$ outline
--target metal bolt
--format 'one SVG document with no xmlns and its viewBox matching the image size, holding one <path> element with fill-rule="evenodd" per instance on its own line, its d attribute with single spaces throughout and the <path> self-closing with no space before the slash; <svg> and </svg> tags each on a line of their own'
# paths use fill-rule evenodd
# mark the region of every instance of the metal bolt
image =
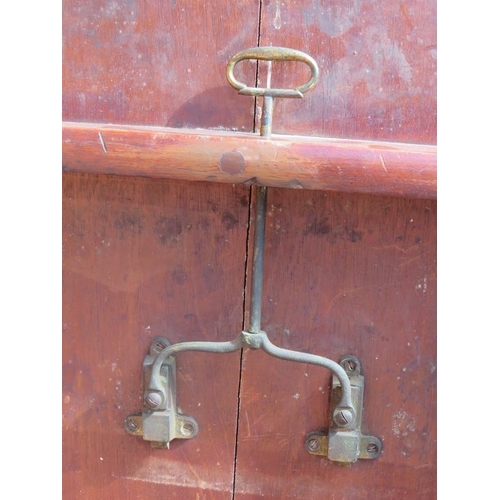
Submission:
<svg viewBox="0 0 500 500">
<path fill-rule="evenodd" d="M 307 449 L 312 452 L 314 452 L 318 451 L 320 447 L 320 443 L 318 438 L 314 437 L 311 437 L 307 442 Z"/>
<path fill-rule="evenodd" d="M 167 346 L 164 341 L 158 340 L 160 341 L 155 342 L 155 348 L 159 351 L 160 351 L 164 350 Z"/>
<path fill-rule="evenodd" d="M 356 364 L 355 361 L 351 360 L 348 360 L 344 362 L 344 369 L 347 371 L 354 372 L 356 368 Z"/>
<path fill-rule="evenodd" d="M 344 409 L 334 413 L 334 420 L 336 424 L 342 427 L 343 427 L 351 423 L 353 419 L 353 415 L 351 411 L 346 409 Z"/>
<path fill-rule="evenodd" d="M 377 444 L 373 443 L 369 443 L 366 448 L 367 453 L 372 456 L 377 454 L 379 450 Z"/>
<path fill-rule="evenodd" d="M 195 429 L 194 428 L 193 424 L 187 422 L 182 425 L 181 430 L 182 434 L 186 435 L 184 436 L 189 436 L 193 434 Z"/>
<path fill-rule="evenodd" d="M 166 339 L 162 337 L 157 337 L 152 341 L 151 348 L 151 355 L 158 355 L 170 345 L 167 339 Z"/>
<path fill-rule="evenodd" d="M 152 409 L 154 409 L 161 405 L 162 399 L 162 398 L 160 394 L 156 392 L 148 392 L 145 398 L 145 404 Z"/>
<path fill-rule="evenodd" d="M 137 431 L 138 427 L 137 423 L 132 419 L 127 419 L 126 424 L 127 428 L 130 432 L 134 432 Z"/>
</svg>

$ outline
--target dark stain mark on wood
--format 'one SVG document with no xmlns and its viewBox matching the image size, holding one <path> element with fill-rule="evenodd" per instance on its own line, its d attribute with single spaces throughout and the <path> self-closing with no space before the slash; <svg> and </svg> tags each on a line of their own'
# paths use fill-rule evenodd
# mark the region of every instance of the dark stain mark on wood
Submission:
<svg viewBox="0 0 500 500">
<path fill-rule="evenodd" d="M 222 216 L 222 222 L 224 225 L 226 230 L 230 230 L 237 226 L 238 224 L 238 220 L 235 216 L 235 215 L 228 211 L 225 211 Z"/>
<path fill-rule="evenodd" d="M 218 286 L 219 280 L 217 272 L 212 265 L 204 266 L 203 273 L 203 281 L 206 287 L 207 291 L 212 292 L 216 290 Z"/>
<path fill-rule="evenodd" d="M 326 217 L 319 220 L 315 220 L 307 225 L 307 229 L 303 232 L 304 236 L 307 236 L 311 234 L 316 235 L 323 235 L 328 233 L 332 230 Z"/>
<path fill-rule="evenodd" d="M 120 230 L 120 238 L 123 239 L 126 233 L 134 234 L 139 234 L 142 232 L 143 228 L 140 218 L 137 214 L 132 213 L 122 212 L 115 220 L 114 224 L 116 229 Z"/>
<path fill-rule="evenodd" d="M 182 226 L 181 222 L 178 217 L 163 217 L 157 220 L 154 227 L 157 237 L 161 244 L 165 245 L 168 241 L 174 243 L 178 241 L 182 233 Z"/>
<path fill-rule="evenodd" d="M 68 218 L 67 226 L 68 228 L 68 235 L 80 238 L 85 238 L 86 236 L 87 226 L 86 222 L 82 217 L 74 211 Z"/>
<path fill-rule="evenodd" d="M 316 219 L 312 222 L 307 224 L 307 228 L 303 232 L 304 236 L 314 235 L 317 236 L 322 236 L 331 233 L 330 237 L 335 244 L 337 240 L 347 240 L 354 243 L 360 241 L 362 238 L 362 232 L 346 226 L 336 226 L 333 230 L 328 218 L 325 217 L 320 219 Z"/>
<path fill-rule="evenodd" d="M 344 229 L 349 240 L 350 241 L 354 243 L 360 241 L 362 238 L 362 233 L 359 231 L 354 230 L 356 229 L 351 229 L 347 227 Z"/>
<path fill-rule="evenodd" d="M 182 266 L 178 265 L 172 270 L 171 274 L 172 278 L 177 284 L 182 285 L 186 282 L 187 278 L 187 276 L 186 272 Z"/>
</svg>

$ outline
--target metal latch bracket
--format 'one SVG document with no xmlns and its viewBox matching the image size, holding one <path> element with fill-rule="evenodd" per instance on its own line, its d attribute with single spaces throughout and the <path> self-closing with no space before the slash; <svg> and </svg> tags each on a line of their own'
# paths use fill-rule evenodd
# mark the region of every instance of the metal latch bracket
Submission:
<svg viewBox="0 0 500 500">
<path fill-rule="evenodd" d="M 346 372 L 350 380 L 352 404 L 355 410 L 355 424 L 353 429 L 342 429 L 332 417 L 333 411 L 341 395 L 340 384 L 337 378 L 333 376 L 330 404 L 330 420 L 328 433 L 315 432 L 308 435 L 305 442 L 307 451 L 314 455 L 326 456 L 331 461 L 342 463 L 353 463 L 360 459 L 375 459 L 382 453 L 382 442 L 376 437 L 362 434 L 362 415 L 364 395 L 364 378 L 361 373 L 361 363 L 355 356 L 344 356 L 339 363 Z"/>
<path fill-rule="evenodd" d="M 162 392 L 165 397 L 164 409 L 156 409 L 162 400 L 160 394 L 153 392 L 148 392 L 144 399 L 142 413 L 129 415 L 125 422 L 125 429 L 130 435 L 141 436 L 145 440 L 151 442 L 151 446 L 155 448 L 169 448 L 170 442 L 174 439 L 189 439 L 195 437 L 198 433 L 199 428 L 195 419 L 182 413 L 176 403 L 176 358 L 172 355 L 161 364 L 159 381 L 162 387 Z M 170 343 L 164 337 L 158 337 L 152 341 L 149 354 L 145 358 L 143 364 L 143 386 L 145 390 L 149 386 L 153 364 L 156 358 Z"/>
</svg>

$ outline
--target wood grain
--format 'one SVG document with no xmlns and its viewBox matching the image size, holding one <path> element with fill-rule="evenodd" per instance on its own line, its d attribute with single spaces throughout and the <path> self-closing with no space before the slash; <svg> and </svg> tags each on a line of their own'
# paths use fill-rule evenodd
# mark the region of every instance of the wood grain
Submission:
<svg viewBox="0 0 500 500">
<path fill-rule="evenodd" d="M 349 467 L 338 466 L 324 458 L 309 455 L 303 444 L 308 433 L 328 429 L 328 407 L 331 376 L 326 369 L 278 360 L 260 352 L 244 351 L 235 499 L 281 498 L 388 500 L 434 498 L 436 485 L 436 201 L 358 195 L 269 189 L 268 198 L 262 327 L 273 342 L 282 347 L 322 355 L 337 361 L 348 353 L 360 358 L 366 384 L 363 430 L 381 438 L 384 447 L 382 456 L 373 461 L 360 461 Z"/>
<path fill-rule="evenodd" d="M 179 405 L 198 420 L 201 435 L 191 442 L 173 443 L 170 450 L 155 450 L 124 432 L 123 418 L 141 408 L 141 365 L 152 337 L 163 334 L 175 341 L 200 338 L 225 340 L 234 337 L 241 328 L 248 194 L 247 186 L 189 184 L 168 180 L 93 175 L 64 172 L 63 223 L 64 258 L 63 267 L 63 382 L 63 485 L 65 498 L 93 500 L 121 498 L 134 500 L 161 497 L 189 499 L 230 499 L 232 495 L 239 366 L 239 355 L 228 355 L 222 361 L 213 355 L 187 354 L 178 358 Z M 249 0 L 234 3 L 193 0 L 188 2 L 133 0 L 123 2 L 63 0 L 63 120 L 179 127 L 197 127 L 252 131 L 254 120 L 254 100 L 240 98 L 225 82 L 225 64 L 234 53 L 257 44 L 259 3 Z M 239 77 L 255 81 L 256 66 L 251 64 L 239 67 Z"/>
<path fill-rule="evenodd" d="M 200 426 L 200 434 L 191 441 L 173 441 L 170 450 L 155 450 L 146 442 L 125 432 L 123 419 L 142 408 L 142 363 L 153 337 L 165 336 L 172 342 L 191 340 L 230 340 L 241 331 L 248 197 L 248 187 L 68 173 L 63 176 L 63 488 L 65 498 L 78 499 L 125 498 L 142 499 L 160 497 L 187 499 L 230 499 L 232 494 L 240 357 L 238 353 L 225 355 L 223 359 L 212 354 L 188 353 L 177 356 L 178 403 L 184 412 L 196 418 Z"/>
<path fill-rule="evenodd" d="M 281 133 L 429 144 L 436 144 L 437 58 L 436 1 L 432 0 L 388 0 L 381 2 L 366 0 L 299 0 L 292 2 L 271 0 L 263 3 L 260 44 L 295 48 L 310 54 L 318 63 L 320 70 L 319 84 L 304 100 L 282 99 L 277 101 L 274 120 L 274 132 Z M 275 63 L 272 67 L 272 86 L 288 88 L 308 80 L 308 69 L 303 63 Z M 261 65 L 260 77 L 261 85 L 267 85 L 266 65 Z"/>
<path fill-rule="evenodd" d="M 207 2 L 199 0 L 162 2 L 145 0 L 128 0 L 123 2 L 64 0 L 63 17 L 63 120 L 180 127 L 225 128 L 231 130 L 252 130 L 254 105 L 253 99 L 241 99 L 226 82 L 225 69 L 227 62 L 236 52 L 257 44 L 259 3 L 252 0 L 233 2 Z M 241 79 L 255 81 L 255 66 L 250 64 L 239 67 Z"/>
<path fill-rule="evenodd" d="M 436 482 L 435 325 L 436 299 L 436 202 L 436 172 L 436 134 L 436 3 L 430 0 L 388 1 L 313 0 L 216 2 L 64 0 L 63 13 L 63 121 L 63 139 L 63 254 L 63 485 L 66 498 L 82 499 L 167 497 L 184 499 L 275 498 L 412 500 L 434 498 Z M 249 189 L 240 183 L 275 186 L 269 189 L 265 293 L 263 326 L 276 344 L 337 359 L 348 352 L 360 357 L 366 378 L 365 430 L 383 438 L 384 451 L 380 459 L 345 468 L 306 453 L 303 444 L 306 433 L 326 427 L 329 377 L 324 370 L 274 360 L 259 352 L 245 352 L 239 395 L 239 356 L 190 353 L 178 358 L 179 405 L 200 422 L 200 434 L 192 441 L 172 444 L 171 450 L 156 450 L 123 432 L 123 418 L 141 407 L 141 363 L 152 337 L 162 333 L 174 341 L 192 339 L 229 340 L 242 326 Z M 254 123 L 254 99 L 239 96 L 225 81 L 226 63 L 236 52 L 259 44 L 290 47 L 305 51 L 318 61 L 321 73 L 318 86 L 302 100 L 276 100 L 273 131 L 290 135 L 265 142 L 233 131 L 252 132 Z M 298 63 L 272 64 L 272 86 L 288 87 L 308 79 L 308 70 Z M 268 66 L 242 62 L 236 76 L 244 82 L 266 82 Z M 238 398 L 240 402 L 238 456 L 234 455 Z M 295 135 L 334 138 L 302 140 Z"/>
<path fill-rule="evenodd" d="M 327 429 L 330 375 L 323 369 L 274 360 L 259 352 L 244 352 L 235 499 L 273 498 L 418 500 L 436 498 L 436 201 L 340 193 L 297 191 L 269 188 L 263 315 L 263 327 L 277 345 L 338 359 L 348 353 L 360 358 L 366 381 L 364 430 L 383 439 L 384 453 L 375 461 L 362 461 L 350 467 L 339 467 L 324 459 L 308 454 L 303 443 L 308 432 Z M 272 0 L 263 3 L 260 44 L 296 48 L 306 52 L 318 61 L 321 73 L 318 85 L 303 101 L 283 99 L 276 101 L 273 130 L 279 133 L 423 144 L 436 144 L 436 3 L 428 0 L 373 2 L 303 0 L 287 3 Z M 308 68 L 297 62 L 259 66 L 259 84 L 287 88 L 308 80 Z"/>
<path fill-rule="evenodd" d="M 242 134 L 226 132 L 193 131 L 145 127 L 132 127 L 97 124 L 65 123 L 63 127 L 63 169 L 67 171 L 133 175 L 187 180 L 255 184 L 279 187 L 299 188 L 426 198 L 436 198 L 436 147 L 432 146 L 291 136 L 274 136 L 270 139 L 264 139 L 255 134 Z"/>
</svg>

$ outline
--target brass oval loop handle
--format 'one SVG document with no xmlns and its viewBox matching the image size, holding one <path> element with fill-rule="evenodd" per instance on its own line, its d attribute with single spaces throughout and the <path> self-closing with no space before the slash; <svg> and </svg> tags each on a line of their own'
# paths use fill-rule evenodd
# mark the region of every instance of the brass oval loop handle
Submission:
<svg viewBox="0 0 500 500">
<path fill-rule="evenodd" d="M 319 69 L 315 60 L 307 54 L 298 50 L 280 47 L 254 47 L 242 51 L 233 56 L 227 65 L 226 74 L 229 84 L 243 95 L 259 96 L 280 97 L 302 98 L 304 93 L 310 90 L 316 85 L 319 75 Z M 235 67 L 241 60 L 253 59 L 269 61 L 295 61 L 302 62 L 308 65 L 311 71 L 311 76 L 308 82 L 293 89 L 281 89 L 250 87 L 243 83 L 235 79 L 233 72 Z"/>
</svg>

